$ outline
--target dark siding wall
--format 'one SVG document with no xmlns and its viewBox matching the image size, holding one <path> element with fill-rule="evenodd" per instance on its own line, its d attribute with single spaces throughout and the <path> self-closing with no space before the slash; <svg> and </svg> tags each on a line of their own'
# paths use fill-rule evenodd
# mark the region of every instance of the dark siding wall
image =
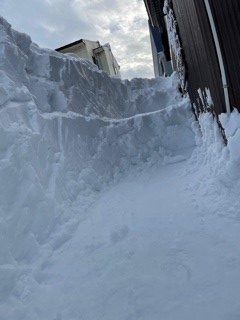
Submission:
<svg viewBox="0 0 240 320">
<path fill-rule="evenodd" d="M 229 90 L 231 105 L 239 109 L 240 111 L 240 0 L 211 0 L 211 5 L 215 20 L 223 53 L 228 78 Z"/>
<path fill-rule="evenodd" d="M 211 30 L 208 18 L 203 0 L 173 0 L 173 7 L 179 27 L 179 33 L 181 40 L 187 69 L 188 89 L 191 100 L 196 104 L 198 108 L 202 107 L 199 98 L 197 90 L 200 89 L 210 88 L 211 93 L 214 104 L 214 111 L 218 114 L 226 111 L 220 71 L 216 52 Z M 221 3 L 226 0 L 212 0 Z"/>
<path fill-rule="evenodd" d="M 220 69 L 214 41 L 205 5 L 204 0 L 172 0 L 173 7 L 177 22 L 187 71 L 188 89 L 191 100 L 195 103 L 199 110 L 204 107 L 199 98 L 198 91 L 199 87 L 204 93 L 205 88 L 209 88 L 210 90 L 214 105 L 214 110 L 216 114 L 226 112 L 225 101 Z M 213 14 L 223 56 L 228 83 L 231 106 L 237 108 L 240 112 L 240 0 L 209 0 Z M 154 18 L 159 27 L 164 29 L 163 8 L 164 0 L 144 0 L 149 9 L 149 15 Z M 163 43 L 166 56 L 168 56 L 168 45 L 167 36 L 165 41 L 165 32 L 162 36 Z"/>
<path fill-rule="evenodd" d="M 152 22 L 154 26 L 159 28 L 161 33 L 161 41 L 163 44 L 163 50 L 166 57 L 166 60 L 170 62 L 171 58 L 169 47 L 167 31 L 165 23 L 163 9 L 165 0 L 144 0 L 145 5 L 151 22 Z"/>
</svg>

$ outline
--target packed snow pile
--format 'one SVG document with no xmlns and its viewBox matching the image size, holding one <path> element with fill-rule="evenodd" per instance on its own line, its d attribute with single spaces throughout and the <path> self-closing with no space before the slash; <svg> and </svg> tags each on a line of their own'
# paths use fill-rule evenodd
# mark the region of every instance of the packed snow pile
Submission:
<svg viewBox="0 0 240 320">
<path fill-rule="evenodd" d="M 240 165 L 240 113 L 236 109 L 230 114 L 220 114 L 219 121 L 224 130 L 227 141 L 227 146 L 225 142 L 218 124 L 215 118 L 209 113 L 202 114 L 199 118 L 199 125 L 194 123 L 196 143 L 197 147 L 193 152 L 188 164 L 187 172 L 191 175 L 194 174 L 198 180 L 197 184 L 191 186 L 195 193 L 197 192 L 197 196 L 194 201 L 202 208 L 205 207 L 203 211 L 226 217 L 230 219 L 239 220 L 240 216 L 240 199 L 238 195 L 240 186 L 240 175 L 239 171 Z M 205 195 L 203 201 L 199 194 Z"/>
<path fill-rule="evenodd" d="M 240 232 L 238 225 L 232 225 L 225 230 L 221 221 L 212 217 L 212 213 L 229 215 L 236 220 L 240 203 L 231 198 L 232 203 L 229 207 L 229 187 L 235 178 L 236 186 L 239 180 L 239 115 L 236 111 L 232 116 L 221 116 L 220 120 L 225 128 L 229 146 L 225 145 L 216 122 L 210 114 L 202 115 L 199 124 L 195 120 L 188 99 L 180 97 L 176 76 L 166 79 L 137 79 L 125 81 L 110 77 L 86 60 L 82 60 L 74 55 L 63 55 L 54 51 L 39 48 L 27 35 L 15 32 L 2 17 L 0 23 L 0 182 L 0 319 L 23 320 L 141 320 L 206 319 L 236 319 L 237 301 L 228 300 L 223 303 L 225 297 L 237 297 L 239 292 L 237 264 L 240 260 L 235 251 L 227 254 L 229 247 L 236 247 Z M 232 278 L 229 284 L 222 274 L 227 270 Z M 224 312 L 233 318 L 220 317 Z M 232 295 L 227 294 L 232 287 Z M 205 250 L 204 258 L 200 253 Z"/>
</svg>

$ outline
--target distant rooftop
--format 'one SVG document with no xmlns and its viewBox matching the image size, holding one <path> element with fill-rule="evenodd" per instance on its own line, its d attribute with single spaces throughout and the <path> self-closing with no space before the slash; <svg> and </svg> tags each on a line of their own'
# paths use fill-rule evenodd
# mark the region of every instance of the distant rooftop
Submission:
<svg viewBox="0 0 240 320">
<path fill-rule="evenodd" d="M 63 50 L 79 44 L 84 43 L 87 41 L 90 42 L 98 42 L 100 46 L 100 43 L 98 41 L 94 41 L 83 39 L 79 39 L 81 40 L 78 40 L 64 46 L 60 47 L 54 50 L 58 51 L 62 51 Z"/>
</svg>

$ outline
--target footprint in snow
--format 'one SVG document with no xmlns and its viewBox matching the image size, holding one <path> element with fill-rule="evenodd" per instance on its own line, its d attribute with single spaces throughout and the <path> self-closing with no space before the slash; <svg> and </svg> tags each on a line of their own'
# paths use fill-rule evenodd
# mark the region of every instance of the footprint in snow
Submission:
<svg viewBox="0 0 240 320">
<path fill-rule="evenodd" d="M 117 243 L 120 241 L 121 241 L 125 238 L 126 238 L 129 232 L 129 230 L 127 226 L 123 226 L 119 228 L 118 229 L 111 233 L 110 240 L 111 238 L 111 243 L 115 245 Z"/>
</svg>

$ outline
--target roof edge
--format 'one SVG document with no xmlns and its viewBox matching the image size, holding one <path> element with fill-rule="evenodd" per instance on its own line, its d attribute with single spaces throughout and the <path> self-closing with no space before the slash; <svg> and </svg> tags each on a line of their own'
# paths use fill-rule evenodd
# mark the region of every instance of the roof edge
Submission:
<svg viewBox="0 0 240 320">
<path fill-rule="evenodd" d="M 84 43 L 84 39 L 79 39 L 81 40 L 78 40 L 69 44 L 66 45 L 58 48 L 54 50 L 58 51 L 62 51 L 63 50 L 71 47 L 81 43 Z"/>
</svg>

